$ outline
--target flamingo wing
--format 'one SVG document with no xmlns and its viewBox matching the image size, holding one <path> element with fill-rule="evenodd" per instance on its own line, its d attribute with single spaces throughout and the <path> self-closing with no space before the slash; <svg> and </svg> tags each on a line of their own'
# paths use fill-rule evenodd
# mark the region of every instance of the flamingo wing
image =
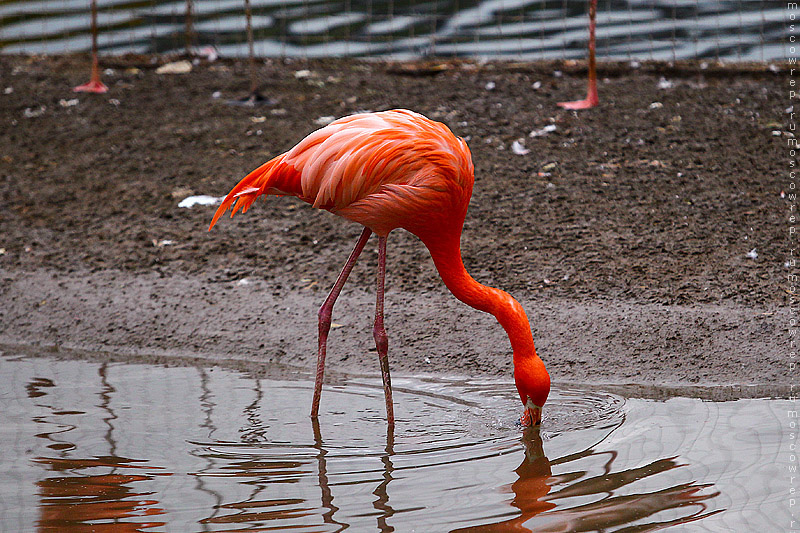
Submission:
<svg viewBox="0 0 800 533">
<path fill-rule="evenodd" d="M 268 162 L 249 174 L 228 194 L 212 220 L 212 227 L 222 213 L 232 206 L 232 216 L 241 208 L 244 213 L 260 194 L 288 194 L 296 196 L 318 208 L 322 208 L 363 224 L 382 234 L 402 225 L 402 220 L 414 211 L 418 212 L 456 191 L 468 199 L 471 194 L 473 173 L 470 153 L 463 140 L 455 137 L 446 126 L 407 110 L 394 110 L 385 112 L 358 114 L 342 118 L 310 134 L 292 149 Z"/>
</svg>

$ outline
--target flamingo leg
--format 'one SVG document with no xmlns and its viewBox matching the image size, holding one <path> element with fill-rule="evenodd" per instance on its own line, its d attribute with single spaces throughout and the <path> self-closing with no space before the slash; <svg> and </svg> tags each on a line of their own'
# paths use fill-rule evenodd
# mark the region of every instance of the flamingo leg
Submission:
<svg viewBox="0 0 800 533">
<path fill-rule="evenodd" d="M 76 92 L 105 93 L 108 89 L 100 78 L 97 43 L 97 0 L 92 0 L 91 5 L 91 22 L 92 44 L 92 65 L 90 81 L 72 89 Z"/>
<path fill-rule="evenodd" d="M 587 109 L 598 105 L 599 101 L 596 77 L 595 38 L 596 20 L 597 0 L 590 0 L 589 7 L 589 13 L 590 21 L 589 25 L 588 64 L 588 89 L 586 99 L 572 102 L 564 102 L 558 103 L 558 106 L 572 110 Z"/>
<path fill-rule="evenodd" d="M 325 301 L 320 308 L 318 313 L 319 321 L 318 354 L 315 388 L 312 404 L 311 416 L 316 419 L 318 415 L 322 388 L 328 334 L 330 330 L 333 306 L 341 291 L 359 256 L 362 252 L 372 232 L 369 228 L 365 228 L 352 252 Z"/>
<path fill-rule="evenodd" d="M 386 237 L 379 236 L 378 265 L 376 311 L 373 333 L 379 358 L 384 389 L 387 417 L 387 423 L 390 428 L 394 428 L 394 421 L 393 406 L 388 356 L 388 337 L 384 325 L 384 295 L 386 260 Z"/>
</svg>

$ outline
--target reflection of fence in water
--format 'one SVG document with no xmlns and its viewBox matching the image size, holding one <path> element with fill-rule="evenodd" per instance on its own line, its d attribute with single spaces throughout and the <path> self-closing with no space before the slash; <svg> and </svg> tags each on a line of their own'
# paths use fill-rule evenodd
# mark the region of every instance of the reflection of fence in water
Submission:
<svg viewBox="0 0 800 533">
<path fill-rule="evenodd" d="M 257 56 L 290 57 L 361 56 L 396 58 L 463 56 L 528 60 L 578 58 L 585 57 L 587 0 L 448 0 L 440 3 L 366 0 L 252 0 L 252 22 Z M 646 59 L 666 60 L 696 58 L 763 61 L 785 58 L 787 9 L 765 0 L 600 0 L 598 10 L 598 51 L 600 59 Z M 149 0 L 99 0 L 100 49 L 102 54 L 175 52 L 184 49 L 187 39 L 199 46 L 214 45 L 223 55 L 244 56 L 247 52 L 244 0 Z M 3 52 L 58 53 L 89 50 L 89 0 L 14 1 L 0 5 L 0 48 Z"/>
</svg>

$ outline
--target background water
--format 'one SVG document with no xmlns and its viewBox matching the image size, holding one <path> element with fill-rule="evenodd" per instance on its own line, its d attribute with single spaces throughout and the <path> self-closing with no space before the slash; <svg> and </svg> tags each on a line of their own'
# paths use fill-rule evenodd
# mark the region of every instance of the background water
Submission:
<svg viewBox="0 0 800 533">
<path fill-rule="evenodd" d="M 434 56 L 458 56 L 528 60 L 582 58 L 586 55 L 588 0 L 437 0 L 418 2 L 395 0 L 252 0 L 256 55 L 284 57 L 363 56 L 401 59 Z M 788 11 L 785 4 L 772 0 L 598 0 L 598 60 L 668 60 L 694 58 L 766 61 L 784 59 L 788 40 Z M 54 53 L 84 51 L 90 48 L 89 0 L 0 0 L 0 48 L 3 52 Z M 187 39 L 185 0 L 99 0 L 100 50 L 107 55 L 128 52 L 161 53 L 184 49 Z M 247 54 L 243 0 L 194 0 L 191 33 L 194 45 L 215 45 L 222 55 L 239 56 Z"/>
<path fill-rule="evenodd" d="M 509 531 L 650 531 L 674 525 L 676 531 L 784 531 L 789 525 L 788 468 L 792 463 L 787 438 L 789 400 L 746 400 L 718 403 L 682 398 L 661 401 L 627 398 L 593 389 L 556 388 L 550 396 L 541 432 L 522 432 L 513 424 L 519 413 L 513 385 L 489 381 L 398 377 L 395 381 L 397 430 L 387 435 L 380 378 L 341 378 L 325 388 L 319 425 L 308 417 L 313 381 L 305 374 L 285 371 L 257 377 L 220 368 L 180 367 L 15 357 L 6 352 L 0 364 L 0 531 L 287 531 Z"/>
</svg>

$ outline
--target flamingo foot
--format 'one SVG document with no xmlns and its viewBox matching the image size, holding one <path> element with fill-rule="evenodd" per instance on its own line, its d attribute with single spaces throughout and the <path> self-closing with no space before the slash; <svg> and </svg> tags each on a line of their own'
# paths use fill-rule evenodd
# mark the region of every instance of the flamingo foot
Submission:
<svg viewBox="0 0 800 533">
<path fill-rule="evenodd" d="M 577 110 L 588 109 L 597 106 L 599 103 L 599 99 L 596 87 L 590 81 L 590 88 L 586 98 L 582 100 L 567 102 L 561 102 L 557 104 L 560 107 L 571 110 Z"/>
<path fill-rule="evenodd" d="M 588 109 L 597 106 L 599 102 L 595 100 L 589 99 L 585 99 L 583 100 L 567 102 L 561 102 L 557 104 L 560 107 L 571 110 L 577 110 Z"/>
<path fill-rule="evenodd" d="M 73 88 L 73 92 L 86 92 L 99 94 L 108 92 L 108 87 L 104 83 L 98 79 L 93 79 L 88 82 L 84 84 L 77 86 Z"/>
</svg>

